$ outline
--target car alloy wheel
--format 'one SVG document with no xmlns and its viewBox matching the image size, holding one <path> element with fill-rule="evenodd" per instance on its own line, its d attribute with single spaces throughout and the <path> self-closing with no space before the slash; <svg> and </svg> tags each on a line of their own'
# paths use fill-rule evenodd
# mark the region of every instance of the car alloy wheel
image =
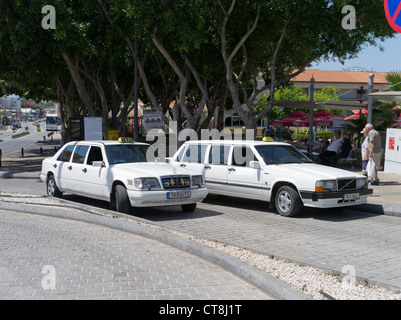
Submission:
<svg viewBox="0 0 401 320">
<path fill-rule="evenodd" d="M 61 197 L 62 195 L 62 193 L 58 188 L 56 184 L 55 179 L 53 175 L 52 175 L 48 178 L 47 183 L 47 195 L 51 197 Z"/>
<path fill-rule="evenodd" d="M 301 211 L 302 207 L 302 203 L 299 196 L 298 192 L 293 188 L 289 186 L 282 186 L 278 191 L 276 195 L 276 206 L 277 210 L 280 214 L 280 215 L 289 217 L 297 215 Z"/>
</svg>

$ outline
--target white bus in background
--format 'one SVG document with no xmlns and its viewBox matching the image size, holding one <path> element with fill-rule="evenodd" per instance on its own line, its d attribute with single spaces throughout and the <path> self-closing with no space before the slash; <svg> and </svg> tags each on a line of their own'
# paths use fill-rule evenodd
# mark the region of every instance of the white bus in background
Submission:
<svg viewBox="0 0 401 320">
<path fill-rule="evenodd" d="M 46 131 L 59 131 L 60 127 L 60 117 L 56 114 L 48 114 L 50 115 L 46 115 Z"/>
</svg>

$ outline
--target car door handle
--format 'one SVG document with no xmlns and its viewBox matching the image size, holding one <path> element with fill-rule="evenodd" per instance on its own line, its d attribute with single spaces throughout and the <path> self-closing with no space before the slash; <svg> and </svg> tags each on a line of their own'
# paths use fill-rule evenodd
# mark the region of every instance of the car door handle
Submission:
<svg viewBox="0 0 401 320">
<path fill-rule="evenodd" d="M 186 167 L 186 165 L 184 164 L 180 164 L 181 167 Z"/>
<path fill-rule="evenodd" d="M 234 172 L 237 170 L 234 168 L 229 168 L 228 171 L 230 172 Z"/>
<path fill-rule="evenodd" d="M 72 170 L 72 166 L 69 166 L 68 169 L 71 170 Z"/>
<path fill-rule="evenodd" d="M 205 169 L 206 169 L 210 170 L 211 168 L 211 166 L 207 165 L 206 164 Z"/>
<path fill-rule="evenodd" d="M 81 170 L 85 173 L 87 172 L 87 169 L 85 168 Z"/>
<path fill-rule="evenodd" d="M 54 164 L 53 167 L 56 168 L 57 168 L 57 164 Z"/>
</svg>

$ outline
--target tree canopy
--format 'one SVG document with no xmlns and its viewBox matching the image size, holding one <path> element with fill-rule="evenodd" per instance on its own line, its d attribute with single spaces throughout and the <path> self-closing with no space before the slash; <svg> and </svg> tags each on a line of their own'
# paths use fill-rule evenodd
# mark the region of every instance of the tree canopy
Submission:
<svg viewBox="0 0 401 320">
<path fill-rule="evenodd" d="M 52 99 L 60 102 L 64 119 L 77 115 L 102 116 L 104 128 L 121 128 L 132 106 L 135 85 L 139 88 L 139 98 L 154 107 L 162 107 L 168 119 L 175 120 L 183 127 L 192 128 L 207 127 L 218 109 L 218 125 L 223 128 L 225 103 L 232 104 L 248 128 L 254 128 L 257 122 L 271 109 L 275 91 L 286 85 L 291 78 L 300 73 L 313 62 L 323 59 L 348 59 L 356 56 L 364 46 L 393 36 L 394 32 L 387 24 L 381 1 L 377 0 L 301 0 L 297 1 L 265 0 L 148 0 L 76 0 L 72 1 L 56 0 L 28 0 L 10 1 L 0 1 L 0 87 L 3 93 L 15 93 L 35 99 Z M 343 30 L 341 8 L 346 5 L 353 5 L 356 10 L 356 29 Z M 55 29 L 43 29 L 41 23 L 43 18 L 42 7 L 49 4 L 54 6 L 56 14 Z M 264 109 L 255 109 L 257 98 L 266 89 L 271 93 Z M 138 45 L 138 83 L 134 83 L 135 40 Z M 207 117 L 202 117 L 203 110 L 207 110 Z"/>
</svg>

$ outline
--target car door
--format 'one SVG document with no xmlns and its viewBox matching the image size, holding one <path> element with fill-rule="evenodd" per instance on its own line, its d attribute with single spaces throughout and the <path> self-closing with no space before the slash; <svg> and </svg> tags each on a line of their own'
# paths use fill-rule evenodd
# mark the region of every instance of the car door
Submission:
<svg viewBox="0 0 401 320">
<path fill-rule="evenodd" d="M 204 174 L 206 185 L 208 189 L 209 193 L 226 194 L 226 189 L 228 174 L 228 166 L 227 168 L 231 146 L 231 145 L 216 144 L 212 144 L 209 149 L 207 158 L 208 160 L 204 167 L 205 167 Z"/>
<path fill-rule="evenodd" d="M 82 167 L 81 173 L 82 193 L 83 194 L 89 197 L 99 199 L 106 200 L 110 199 L 107 190 L 107 186 L 106 177 L 107 169 L 105 166 L 105 156 L 102 151 L 101 147 L 97 146 L 91 146 L 85 163 Z M 103 165 L 99 165 L 99 162 L 103 162 Z"/>
<path fill-rule="evenodd" d="M 230 157 L 230 161 L 228 168 L 227 188 L 230 193 L 236 196 L 240 197 L 257 199 L 261 199 L 262 195 L 262 170 L 258 168 L 251 168 L 249 165 L 251 161 L 258 161 L 252 149 L 248 146 L 234 146 Z"/>
<path fill-rule="evenodd" d="M 68 179 L 70 171 L 68 168 L 70 165 L 71 158 L 75 147 L 77 145 L 73 144 L 65 147 L 64 149 L 58 157 L 53 165 L 53 171 L 57 186 L 58 186 L 61 191 L 69 191 Z"/>
<path fill-rule="evenodd" d="M 180 167 L 184 168 L 197 173 L 204 174 L 205 168 L 205 157 L 208 146 L 208 144 L 188 144 L 188 145 L 180 159 L 179 164 Z"/>
<path fill-rule="evenodd" d="M 89 145 L 79 145 L 75 148 L 71 163 L 67 168 L 70 172 L 67 174 L 68 180 L 67 180 L 69 190 L 74 193 L 81 194 L 83 189 L 82 186 L 82 171 L 83 173 L 85 159 L 89 149 Z"/>
</svg>

